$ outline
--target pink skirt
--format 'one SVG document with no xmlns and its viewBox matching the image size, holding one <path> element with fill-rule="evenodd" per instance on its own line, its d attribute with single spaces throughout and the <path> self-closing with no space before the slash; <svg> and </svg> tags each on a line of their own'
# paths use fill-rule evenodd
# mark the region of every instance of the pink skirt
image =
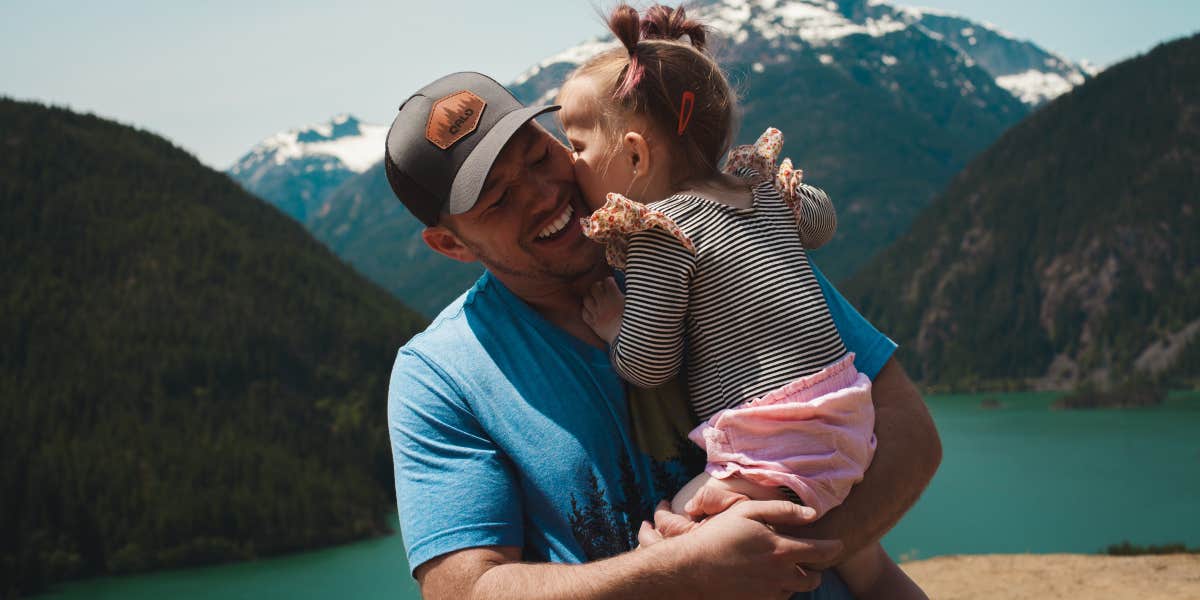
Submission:
<svg viewBox="0 0 1200 600">
<path fill-rule="evenodd" d="M 853 368 L 854 353 L 849 354 L 816 373 L 792 382 L 781 388 L 737 407 L 720 411 L 692 431 L 688 437 L 707 451 L 707 473 L 720 480 L 735 475 L 761 485 L 789 488 L 808 506 L 815 510 L 818 518 L 843 501 L 853 485 L 861 480 L 873 457 L 876 444 L 870 379 Z"/>
</svg>

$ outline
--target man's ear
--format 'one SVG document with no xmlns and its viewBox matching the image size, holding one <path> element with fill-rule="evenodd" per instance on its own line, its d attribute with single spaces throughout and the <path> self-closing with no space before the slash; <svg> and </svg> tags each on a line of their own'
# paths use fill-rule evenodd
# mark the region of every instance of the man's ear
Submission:
<svg viewBox="0 0 1200 600">
<path fill-rule="evenodd" d="M 478 258 L 462 241 L 453 231 L 443 225 L 427 226 L 422 232 L 422 237 L 425 242 L 432 250 L 450 258 L 463 262 L 476 262 Z"/>
<path fill-rule="evenodd" d="M 635 168 L 640 176 L 648 175 L 651 171 L 651 156 L 649 143 L 641 133 L 633 131 L 629 131 L 622 137 L 622 142 L 626 151 L 626 159 L 630 161 L 632 167 Z"/>
</svg>

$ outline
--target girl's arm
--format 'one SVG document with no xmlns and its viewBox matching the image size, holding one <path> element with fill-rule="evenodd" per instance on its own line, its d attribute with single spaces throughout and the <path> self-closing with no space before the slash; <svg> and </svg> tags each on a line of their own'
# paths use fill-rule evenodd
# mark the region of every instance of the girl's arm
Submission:
<svg viewBox="0 0 1200 600">
<path fill-rule="evenodd" d="M 626 288 L 623 315 L 617 336 L 611 341 L 610 354 L 613 366 L 622 378 L 640 387 L 653 388 L 664 384 L 677 374 L 683 359 L 685 321 L 689 299 L 689 289 L 695 266 L 695 255 L 667 231 L 657 228 L 630 234 L 624 273 Z"/>
</svg>

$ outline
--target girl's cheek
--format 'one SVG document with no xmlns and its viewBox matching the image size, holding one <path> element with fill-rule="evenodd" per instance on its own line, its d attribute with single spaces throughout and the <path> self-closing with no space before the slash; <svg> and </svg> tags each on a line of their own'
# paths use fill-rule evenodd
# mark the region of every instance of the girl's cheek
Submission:
<svg viewBox="0 0 1200 600">
<path fill-rule="evenodd" d="M 595 172 L 590 168 L 586 161 L 576 156 L 574 165 L 576 180 L 583 194 L 586 205 L 592 210 L 598 209 L 604 205 L 606 192 L 600 182 L 597 180 Z"/>
</svg>

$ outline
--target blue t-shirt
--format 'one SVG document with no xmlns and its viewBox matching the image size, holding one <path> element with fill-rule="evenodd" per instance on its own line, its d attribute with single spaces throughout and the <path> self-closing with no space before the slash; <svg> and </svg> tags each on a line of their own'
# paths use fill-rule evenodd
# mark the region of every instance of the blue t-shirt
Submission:
<svg viewBox="0 0 1200 600">
<path fill-rule="evenodd" d="M 411 569 L 444 553 L 479 546 L 517 546 L 527 561 L 578 563 L 623 553 L 636 546 L 636 530 L 660 499 L 667 499 L 703 467 L 704 453 L 683 437 L 697 422 L 686 410 L 686 398 L 669 386 L 657 391 L 630 389 L 630 395 L 660 397 L 627 399 L 626 385 L 611 368 L 606 350 L 586 344 L 545 320 L 487 271 L 472 288 L 442 311 L 429 327 L 399 350 L 390 381 L 388 415 L 401 528 Z M 862 318 L 817 270 L 817 275 L 837 326 L 860 371 L 874 378 L 897 346 Z M 822 589 L 841 584 L 828 574 Z M 630 404 L 635 404 L 637 427 L 631 427 Z"/>
</svg>

